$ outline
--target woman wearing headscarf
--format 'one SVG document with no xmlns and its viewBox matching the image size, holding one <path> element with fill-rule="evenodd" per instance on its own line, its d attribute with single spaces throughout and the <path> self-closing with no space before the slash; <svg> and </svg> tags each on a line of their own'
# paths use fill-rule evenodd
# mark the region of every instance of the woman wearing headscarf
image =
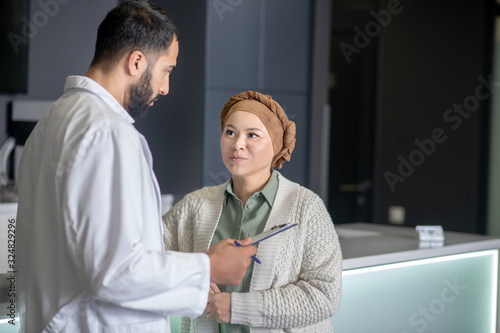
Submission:
<svg viewBox="0 0 500 333">
<path fill-rule="evenodd" d="M 289 120 L 280 105 L 269 96 L 252 91 L 247 91 L 231 97 L 221 112 L 221 124 L 222 134 L 220 142 L 222 158 L 231 175 L 231 180 L 218 186 L 204 188 L 189 194 L 171 209 L 164 217 L 164 238 L 166 249 L 188 252 L 204 252 L 212 245 L 225 238 L 240 239 L 256 235 L 275 226 L 290 223 L 298 225 L 258 244 L 257 256 L 261 263 L 253 263 L 249 268 L 241 284 L 237 286 L 218 286 L 213 284 L 205 315 L 195 319 L 181 318 L 181 332 L 322 332 L 333 332 L 331 317 L 336 313 L 340 305 L 342 260 L 341 251 L 333 223 L 321 199 L 311 191 L 287 179 L 274 169 L 280 169 L 285 161 L 289 161 L 295 145 L 295 123 Z"/>
</svg>

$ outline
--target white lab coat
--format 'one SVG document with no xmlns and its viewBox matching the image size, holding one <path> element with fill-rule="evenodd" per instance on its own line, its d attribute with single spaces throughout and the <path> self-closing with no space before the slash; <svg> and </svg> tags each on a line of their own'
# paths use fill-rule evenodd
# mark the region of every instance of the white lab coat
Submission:
<svg viewBox="0 0 500 333">
<path fill-rule="evenodd" d="M 160 192 L 152 167 L 151 154 L 145 138 L 133 127 L 133 120 L 123 107 L 100 85 L 86 77 L 70 76 L 66 82 L 64 94 L 38 123 L 25 146 L 19 169 L 19 198 L 16 245 L 17 251 L 18 303 L 22 332 L 170 332 L 169 314 L 194 317 L 201 315 L 207 303 L 210 275 L 210 262 L 205 253 L 189 254 L 163 251 Z"/>
</svg>

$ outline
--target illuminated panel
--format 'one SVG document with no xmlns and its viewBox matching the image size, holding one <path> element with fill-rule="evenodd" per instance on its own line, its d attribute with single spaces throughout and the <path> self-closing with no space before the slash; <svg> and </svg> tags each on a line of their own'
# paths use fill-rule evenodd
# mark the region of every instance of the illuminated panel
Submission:
<svg viewBox="0 0 500 333">
<path fill-rule="evenodd" d="M 498 250 L 487 250 L 470 253 L 459 254 L 349 270 L 343 271 L 342 302 L 339 312 L 332 319 L 337 333 L 394 332 L 398 333 L 429 332 L 496 332 L 498 285 Z"/>
<path fill-rule="evenodd" d="M 3 318 L 5 319 L 0 319 L 0 324 L 7 324 L 12 321 L 10 318 Z M 17 325 L 18 325 L 19 319 L 19 317 L 15 317 L 14 322 L 13 320 L 14 324 Z"/>
<path fill-rule="evenodd" d="M 5 333 L 16 333 L 19 331 L 20 327 L 19 319 L 17 316 L 14 322 L 9 318 L 7 320 L 6 318 L 0 319 L 0 332 Z"/>
</svg>

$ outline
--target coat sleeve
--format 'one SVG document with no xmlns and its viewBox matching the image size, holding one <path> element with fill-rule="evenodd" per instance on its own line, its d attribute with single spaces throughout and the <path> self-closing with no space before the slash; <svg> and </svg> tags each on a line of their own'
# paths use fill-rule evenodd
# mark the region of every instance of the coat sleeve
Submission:
<svg viewBox="0 0 500 333">
<path fill-rule="evenodd" d="M 231 322 L 249 325 L 253 327 L 278 328 L 285 328 L 302 327 L 316 324 L 333 316 L 338 310 L 341 298 L 342 260 L 341 250 L 333 224 L 324 204 L 318 197 L 313 197 L 311 201 L 302 203 L 298 218 L 305 231 L 303 239 L 292 246 L 302 246 L 304 249 L 297 249 L 296 253 L 303 253 L 302 259 L 300 263 L 300 271 L 295 280 L 287 284 L 260 291 L 252 291 L 245 293 L 232 293 L 231 298 Z M 278 267 L 277 270 L 288 269 L 285 267 Z M 281 251 L 287 251 L 286 244 Z M 269 274 L 281 274 L 277 273 L 269 272 Z M 289 264 L 293 265 L 293 261 Z"/>
<path fill-rule="evenodd" d="M 201 314 L 206 306 L 209 288 L 210 268 L 208 256 L 202 253 L 193 254 L 173 252 L 164 252 L 161 239 L 161 217 L 156 203 L 144 199 L 154 188 L 154 175 L 145 159 L 146 154 L 136 133 L 107 129 L 89 135 L 80 142 L 72 152 L 68 152 L 67 169 L 59 180 L 63 182 L 63 201 L 67 246 L 73 266 L 85 291 L 96 299 L 114 304 L 120 307 L 166 314 L 173 314 L 193 317 Z"/>
</svg>

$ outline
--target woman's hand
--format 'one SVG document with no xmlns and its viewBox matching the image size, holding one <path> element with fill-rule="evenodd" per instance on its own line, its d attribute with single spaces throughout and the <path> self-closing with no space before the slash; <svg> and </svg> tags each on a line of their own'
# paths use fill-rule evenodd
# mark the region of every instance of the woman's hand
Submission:
<svg viewBox="0 0 500 333">
<path fill-rule="evenodd" d="M 215 319 L 219 323 L 229 323 L 231 318 L 231 294 L 227 292 L 220 292 L 212 294 L 213 288 L 211 285 L 211 290 L 210 295 L 209 302 L 205 310 L 204 314 L 206 314 L 208 319 L 212 320 Z M 216 290 L 220 289 L 215 285 Z"/>
<path fill-rule="evenodd" d="M 219 288 L 216 283 L 210 282 L 210 293 L 211 295 L 216 294 L 221 292 Z"/>
</svg>

